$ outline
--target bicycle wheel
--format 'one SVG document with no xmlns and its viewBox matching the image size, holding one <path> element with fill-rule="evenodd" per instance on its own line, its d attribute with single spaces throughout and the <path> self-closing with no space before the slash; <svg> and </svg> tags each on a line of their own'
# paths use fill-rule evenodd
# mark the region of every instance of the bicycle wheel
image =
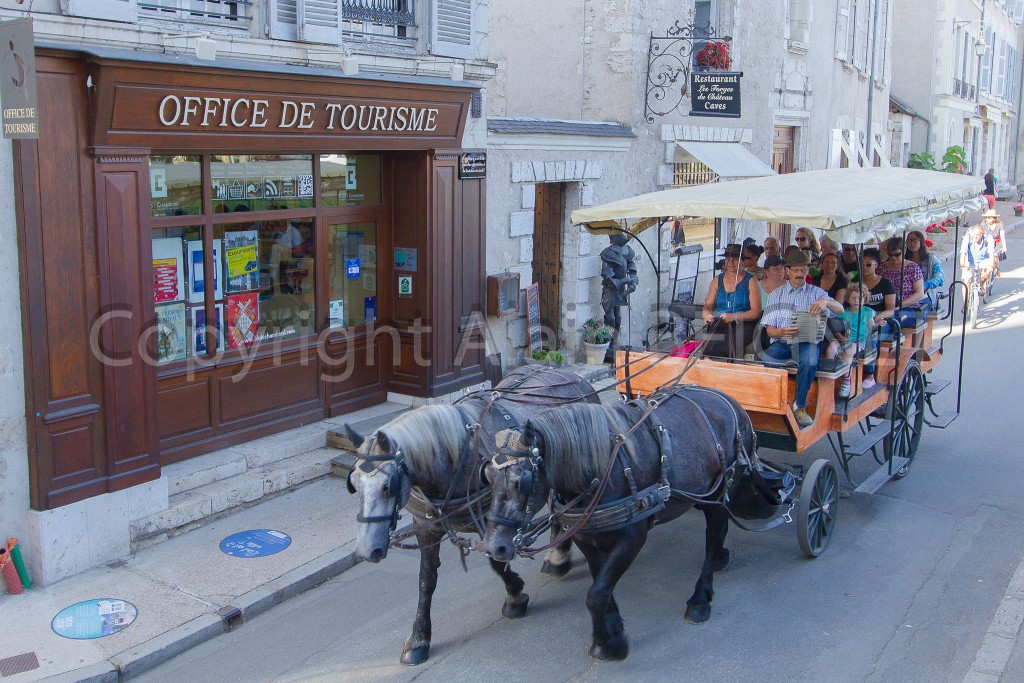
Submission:
<svg viewBox="0 0 1024 683">
<path fill-rule="evenodd" d="M 980 288 L 976 287 L 972 287 L 970 291 L 968 305 L 968 318 L 971 329 L 975 329 L 977 327 L 980 304 Z"/>
</svg>

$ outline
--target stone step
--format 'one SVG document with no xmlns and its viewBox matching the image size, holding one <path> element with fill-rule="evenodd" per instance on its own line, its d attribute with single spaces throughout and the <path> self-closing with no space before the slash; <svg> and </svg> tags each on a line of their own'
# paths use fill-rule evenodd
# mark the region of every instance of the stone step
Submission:
<svg viewBox="0 0 1024 683">
<path fill-rule="evenodd" d="M 131 541 L 134 549 L 139 545 L 158 541 L 182 533 L 237 509 L 241 509 L 262 499 L 327 475 L 331 470 L 331 460 L 339 454 L 337 450 L 323 446 L 321 441 L 320 448 L 277 460 L 262 467 L 246 470 L 232 476 L 171 495 L 167 509 L 131 523 Z"/>
</svg>

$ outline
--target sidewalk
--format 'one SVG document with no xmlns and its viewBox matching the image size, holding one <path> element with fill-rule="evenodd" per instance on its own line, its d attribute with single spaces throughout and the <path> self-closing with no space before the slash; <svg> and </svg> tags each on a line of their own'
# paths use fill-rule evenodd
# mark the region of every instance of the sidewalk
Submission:
<svg viewBox="0 0 1024 683">
<path fill-rule="evenodd" d="M 356 564 L 355 547 L 358 498 L 349 494 L 342 477 L 328 475 L 145 549 L 105 567 L 96 568 L 46 587 L 35 587 L 18 596 L 0 592 L 0 670 L 4 683 L 45 681 L 105 683 L 126 679 L 144 672 L 205 641 L 234 628 L 294 596 L 339 575 Z M 58 635 L 50 626 L 59 612 L 81 601 L 113 598 L 126 601 L 137 609 L 137 619 L 118 633 L 90 640 L 73 640 Z M 290 545 L 276 554 L 252 558 L 230 556 L 220 550 L 220 542 L 235 533 L 263 529 L 282 532 L 290 537 Z M 395 416 L 394 412 L 370 409 L 365 413 L 381 417 L 362 420 L 359 411 L 350 417 L 365 435 Z M 597 385 L 609 371 L 592 366 L 568 366 Z M 339 449 L 340 461 L 349 458 Z"/>
</svg>

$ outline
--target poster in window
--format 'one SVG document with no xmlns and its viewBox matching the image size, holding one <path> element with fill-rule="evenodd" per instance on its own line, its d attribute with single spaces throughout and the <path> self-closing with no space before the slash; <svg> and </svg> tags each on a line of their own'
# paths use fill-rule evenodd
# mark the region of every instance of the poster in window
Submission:
<svg viewBox="0 0 1024 683">
<path fill-rule="evenodd" d="M 207 346 L 205 333 L 207 324 L 205 308 L 201 306 L 190 308 L 191 314 L 191 344 L 193 356 L 207 355 Z M 223 322 L 223 304 L 216 304 L 215 309 L 215 320 L 211 324 L 217 340 L 217 350 L 221 351 L 224 347 Z"/>
<path fill-rule="evenodd" d="M 187 245 L 187 261 L 189 268 L 189 303 L 203 303 L 205 295 L 205 283 L 203 245 L 202 240 L 188 240 Z M 215 239 L 213 246 L 213 260 L 214 294 L 215 300 L 221 300 L 223 296 L 223 288 L 220 275 L 222 271 L 221 260 L 221 239 Z"/>
<path fill-rule="evenodd" d="M 228 295 L 226 299 L 226 308 L 227 344 L 229 349 L 235 349 L 250 345 L 257 340 L 257 334 L 259 317 L 258 292 L 251 292 L 243 294 Z"/>
<path fill-rule="evenodd" d="M 257 251 L 258 231 L 254 230 L 224 232 L 224 245 L 227 275 L 227 293 L 255 290 L 258 286 L 258 255 Z"/>
<path fill-rule="evenodd" d="M 158 238 L 153 240 L 153 276 L 154 302 L 158 304 L 179 301 L 183 301 L 185 296 L 184 269 L 182 242 L 181 238 Z"/>
<path fill-rule="evenodd" d="M 156 330 L 155 335 L 156 357 L 157 363 L 164 363 L 185 358 L 186 348 L 186 326 L 185 303 L 172 303 L 156 306 Z"/>
</svg>

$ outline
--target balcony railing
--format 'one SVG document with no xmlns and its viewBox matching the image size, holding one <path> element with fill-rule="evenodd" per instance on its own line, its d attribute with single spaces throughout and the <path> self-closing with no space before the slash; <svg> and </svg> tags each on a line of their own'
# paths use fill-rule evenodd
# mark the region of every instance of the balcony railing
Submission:
<svg viewBox="0 0 1024 683">
<path fill-rule="evenodd" d="M 974 101 L 976 91 L 975 86 L 957 78 L 953 78 L 952 94 L 967 100 Z"/>
<path fill-rule="evenodd" d="M 412 0 L 342 0 L 342 15 L 346 20 L 406 26 L 414 26 L 414 21 Z"/>
</svg>

